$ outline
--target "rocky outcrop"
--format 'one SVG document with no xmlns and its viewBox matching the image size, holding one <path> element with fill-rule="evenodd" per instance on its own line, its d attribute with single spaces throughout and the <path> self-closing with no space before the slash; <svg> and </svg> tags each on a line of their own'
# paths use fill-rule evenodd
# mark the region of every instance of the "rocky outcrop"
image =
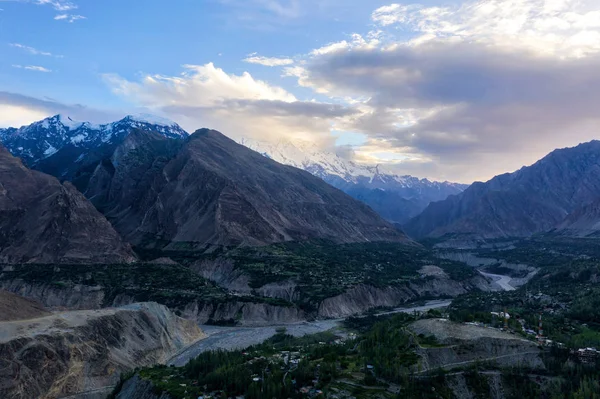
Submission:
<svg viewBox="0 0 600 399">
<path fill-rule="evenodd" d="M 247 302 L 239 301 L 230 301 L 232 302 L 212 303 L 202 303 L 194 302 L 188 303 L 181 312 L 182 317 L 194 320 L 201 324 L 209 322 L 214 322 L 233 321 L 242 326 L 257 326 L 292 323 L 306 321 L 307 315 L 300 309 L 293 306 L 277 306 L 264 303 Z"/>
<path fill-rule="evenodd" d="M 7 321 L 35 318 L 49 315 L 50 313 L 44 308 L 42 304 L 37 301 L 20 296 L 0 289 L 0 322 Z"/>
<path fill-rule="evenodd" d="M 242 270 L 236 268 L 233 260 L 221 258 L 218 258 L 214 260 L 204 260 L 193 263 L 190 267 L 190 269 L 197 273 L 204 278 L 205 278 L 214 282 L 220 286 L 228 290 L 244 294 L 250 294 L 253 289 L 249 286 L 250 282 L 250 276 L 244 274 Z"/>
<path fill-rule="evenodd" d="M 15 293 L 24 297 L 33 299 L 38 301 L 48 308 L 55 309 L 83 310 L 90 309 L 99 309 L 104 306 L 105 292 L 103 288 L 99 286 L 90 286 L 78 284 L 68 287 L 68 288 L 53 284 L 33 283 L 26 282 L 20 279 L 0 281 L 0 288 Z"/>
<path fill-rule="evenodd" d="M 142 303 L 122 308 L 97 311 L 72 311 L 32 320 L 5 322 L 0 323 L 0 398 L 57 398 L 77 394 L 88 397 L 105 397 L 117 383 L 122 373 L 136 368 L 165 362 L 178 351 L 205 336 L 195 323 L 175 316 L 166 307 L 153 303 Z"/>
<path fill-rule="evenodd" d="M 161 396 L 156 395 L 153 390 L 153 384 L 149 381 L 143 379 L 137 374 L 123 383 L 122 387 L 116 397 L 116 399 L 171 399 L 171 396 L 164 392 L 159 395 Z"/>
<path fill-rule="evenodd" d="M 214 260 L 205 260 L 196 262 L 189 267 L 203 277 L 214 282 L 227 290 L 246 295 L 254 294 L 265 297 L 283 299 L 287 301 L 293 302 L 298 299 L 300 294 L 297 290 L 297 283 L 292 280 L 286 280 L 267 284 L 257 288 L 250 287 L 251 278 L 240 269 L 235 267 L 234 261 L 230 259 L 219 258 Z"/>
<path fill-rule="evenodd" d="M 592 141 L 573 148 L 556 150 L 532 166 L 525 167 L 516 172 L 498 176 L 485 183 L 475 183 L 460 194 L 452 196 L 443 201 L 431 203 L 419 216 L 414 218 L 404 226 L 405 230 L 411 237 L 418 238 L 429 236 L 434 237 L 459 234 L 474 237 L 486 238 L 509 237 L 520 237 L 550 230 L 562 221 L 572 212 L 595 201 L 600 195 L 600 141 Z"/>
<path fill-rule="evenodd" d="M 210 322 L 225 322 L 234 321 L 241 325 L 266 325 L 298 322 L 306 320 L 307 315 L 301 310 L 293 306 L 278 306 L 260 302 L 252 302 L 232 299 L 224 302 L 202 302 L 192 299 L 187 300 L 172 309 L 185 318 L 203 324 Z M 0 281 L 0 288 L 37 301 L 50 309 L 59 310 L 88 310 L 101 309 L 108 306 L 117 307 L 134 303 L 137 299 L 126 295 L 117 295 L 108 300 L 109 295 L 103 287 L 78 284 L 66 287 L 58 286 L 54 284 L 30 283 L 19 279 Z"/>
<path fill-rule="evenodd" d="M 470 325 L 454 323 L 445 319 L 423 319 L 410 325 L 410 329 L 416 333 L 428 336 L 434 335 L 442 346 L 438 347 L 419 348 L 417 352 L 421 358 L 419 365 L 420 371 L 434 370 L 440 368 L 449 369 L 467 367 L 477 362 L 488 362 L 500 367 L 526 367 L 530 369 L 545 369 L 544 364 L 540 356 L 542 352 L 535 342 L 529 341 L 498 330 Z"/>
<path fill-rule="evenodd" d="M 440 251 L 437 255 L 441 258 L 462 262 L 473 267 L 480 268 L 480 271 L 489 271 L 493 274 L 499 274 L 496 270 L 500 269 L 502 275 L 507 275 L 511 277 L 509 283 L 512 287 L 520 287 L 528 282 L 538 273 L 539 269 L 525 264 L 510 263 L 503 259 L 486 258 L 477 256 L 469 252 L 463 251 L 454 252 L 450 251 Z"/>
<path fill-rule="evenodd" d="M 0 263 L 121 263 L 136 260 L 128 244 L 124 243 L 112 226 L 76 188 L 69 183 L 62 184 L 55 178 L 45 174 L 27 169 L 20 160 L 12 156 L 7 150 L 0 146 Z"/>
<path fill-rule="evenodd" d="M 325 299 L 318 308 L 318 316 L 325 318 L 341 318 L 361 313 L 373 308 L 398 306 L 404 303 L 424 297 L 454 297 L 475 290 L 490 290 L 489 282 L 482 277 L 478 276 L 466 282 L 459 282 L 444 278 L 429 278 L 412 282 L 404 286 L 392 286 L 380 288 L 367 285 L 360 285 L 349 290 L 344 293 L 334 297 Z"/>
<path fill-rule="evenodd" d="M 125 140 L 110 159 L 106 159 L 91 179 L 86 193 L 126 239 L 136 245 L 151 247 L 159 246 L 169 249 L 198 249 L 216 245 L 262 245 L 285 241 L 321 238 L 340 243 L 378 241 L 411 242 L 404 234 L 385 221 L 367 206 L 305 171 L 282 165 L 236 143 L 214 130 L 202 129 L 190 136 L 181 148 L 167 145 L 171 141 L 148 132 L 136 131 L 134 137 Z"/>
</svg>

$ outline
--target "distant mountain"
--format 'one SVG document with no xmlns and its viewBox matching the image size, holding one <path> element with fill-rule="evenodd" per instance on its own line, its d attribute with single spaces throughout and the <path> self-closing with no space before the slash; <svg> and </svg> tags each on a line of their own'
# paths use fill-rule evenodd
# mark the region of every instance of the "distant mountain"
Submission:
<svg viewBox="0 0 600 399">
<path fill-rule="evenodd" d="M 589 205 L 600 197 L 600 141 L 593 141 L 576 147 L 556 150 L 532 166 L 524 167 L 517 172 L 500 175 L 485 183 L 475 183 L 462 193 L 448 198 L 444 201 L 432 203 L 418 216 L 414 218 L 404 226 L 408 234 L 416 238 L 429 236 L 438 237 L 450 233 L 455 233 L 486 238 L 517 236 L 527 236 L 535 233 L 548 231 L 558 225 L 571 213 L 579 208 Z M 584 210 L 583 213 L 589 214 L 589 210 Z"/>
<path fill-rule="evenodd" d="M 99 161 L 110 155 L 133 129 L 140 129 L 157 132 L 165 137 L 179 139 L 187 137 L 188 133 L 175 123 L 167 119 L 149 115 L 127 116 L 121 120 L 107 124 L 95 125 L 88 122 L 77 122 L 68 117 L 61 115 L 56 115 L 20 128 L 0 129 L 0 142 L 14 155 L 20 158 L 29 167 L 57 177 L 62 181 L 66 180 L 71 181 L 80 189 L 87 185 L 87 180 L 93 171 L 89 169 Z"/>
<path fill-rule="evenodd" d="M 367 204 L 387 220 L 397 223 L 402 223 L 421 212 L 431 202 L 445 199 L 450 195 L 457 194 L 463 191 L 468 185 L 446 182 L 437 182 L 406 175 L 402 176 L 387 170 L 381 166 L 370 166 L 358 164 L 347 160 L 334 153 L 323 151 L 311 143 L 283 141 L 276 143 L 271 143 L 246 139 L 241 139 L 241 144 L 262 154 L 280 163 L 293 166 L 307 171 L 355 198 Z"/>
<path fill-rule="evenodd" d="M 291 240 L 328 239 L 337 242 L 391 241 L 410 242 L 406 237 L 365 205 L 304 171 L 272 161 L 212 130 L 201 129 L 185 140 L 170 140 L 157 133 L 138 130 L 129 135 L 110 157 L 99 163 L 85 193 L 105 214 L 119 232 L 132 243 L 143 246 L 175 248 L 189 248 L 210 245 L 260 245 Z"/>
<path fill-rule="evenodd" d="M 553 232 L 561 235 L 581 237 L 600 237 L 600 198 L 593 202 L 577 209 L 567 216 L 556 228 Z"/>
<path fill-rule="evenodd" d="M 19 159 L 12 156 L 4 147 L 0 146 L 0 263 L 119 263 L 133 261 L 135 257 L 128 245 L 124 243 L 109 223 L 79 191 L 68 182 L 63 185 L 55 178 L 26 168 Z"/>
</svg>

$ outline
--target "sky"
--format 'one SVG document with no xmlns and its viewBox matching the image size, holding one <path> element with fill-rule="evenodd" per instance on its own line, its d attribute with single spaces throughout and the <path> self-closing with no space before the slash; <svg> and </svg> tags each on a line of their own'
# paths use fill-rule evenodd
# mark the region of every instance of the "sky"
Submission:
<svg viewBox="0 0 600 399">
<path fill-rule="evenodd" d="M 233 138 L 248 137 L 264 141 L 304 140 L 360 163 L 385 165 L 396 172 L 434 179 L 470 183 L 531 164 L 553 150 L 600 138 L 600 0 L 526 0 L 424 1 L 416 4 L 371 0 L 0 0 L 0 127 L 21 126 L 59 112 L 78 120 L 109 122 L 130 113 L 149 112 L 172 119 L 191 132 L 202 127 L 214 128 Z"/>
</svg>

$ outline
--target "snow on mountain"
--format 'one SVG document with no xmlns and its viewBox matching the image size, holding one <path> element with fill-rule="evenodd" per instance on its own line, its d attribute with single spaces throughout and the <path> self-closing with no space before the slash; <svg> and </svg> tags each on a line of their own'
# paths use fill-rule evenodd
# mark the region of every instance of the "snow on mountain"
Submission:
<svg viewBox="0 0 600 399">
<path fill-rule="evenodd" d="M 323 151 L 311 142 L 301 142 L 281 141 L 273 143 L 248 139 L 241 139 L 241 144 L 262 154 L 278 162 L 306 170 L 325 180 L 335 180 L 340 179 L 347 183 L 356 184 L 382 189 L 393 189 L 397 190 L 427 188 L 432 189 L 447 188 L 454 189 L 457 193 L 465 189 L 466 185 L 448 182 L 439 182 L 422 179 L 408 175 L 399 175 L 382 165 L 363 165 L 344 159 L 335 153 Z"/>
<path fill-rule="evenodd" d="M 390 221 L 401 224 L 422 211 L 429 203 L 446 199 L 449 195 L 458 194 L 464 190 L 468 185 L 448 182 L 437 182 L 406 175 L 399 175 L 381 165 L 362 165 L 345 159 L 332 152 L 323 151 L 311 142 L 302 142 L 280 141 L 274 143 L 254 140 L 245 138 L 238 142 L 243 145 L 260 153 L 280 163 L 296 167 L 307 171 L 370 206 L 382 216 Z"/>
<path fill-rule="evenodd" d="M 180 138 L 185 137 L 189 134 L 174 122 L 166 119 L 149 115 L 130 115 L 118 121 L 110 123 L 97 125 L 86 122 L 76 121 L 69 117 L 59 114 L 20 128 L 14 128 L 0 129 L 0 141 L 14 155 L 19 157 L 27 164 L 31 166 L 63 150 L 69 149 L 75 151 L 89 150 L 107 144 L 119 142 L 134 128 L 155 131 L 169 138 Z"/>
</svg>

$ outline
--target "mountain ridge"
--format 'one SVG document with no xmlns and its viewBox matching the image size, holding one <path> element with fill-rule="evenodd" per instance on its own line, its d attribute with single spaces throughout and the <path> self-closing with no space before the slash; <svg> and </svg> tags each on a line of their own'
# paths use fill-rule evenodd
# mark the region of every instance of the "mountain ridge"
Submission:
<svg viewBox="0 0 600 399">
<path fill-rule="evenodd" d="M 169 140 L 154 133 L 137 130 L 118 147 L 110 158 L 99 164 L 91 178 L 86 194 L 105 214 L 121 234 L 132 243 L 144 246 L 165 245 L 169 247 L 187 245 L 197 247 L 217 245 L 263 245 L 277 242 L 323 238 L 338 242 L 358 242 L 384 240 L 412 243 L 405 235 L 383 220 L 368 207 L 305 171 L 273 161 L 235 142 L 215 130 L 200 129 L 182 141 Z"/>
<path fill-rule="evenodd" d="M 128 244 L 124 243 L 109 223 L 69 181 L 62 184 L 54 177 L 26 168 L 21 161 L 0 145 L 0 263 L 128 263 L 136 259 Z"/>
<path fill-rule="evenodd" d="M 355 198 L 367 204 L 387 220 L 396 223 L 403 223 L 423 210 L 430 202 L 445 199 L 450 195 L 462 192 L 468 185 L 457 183 L 432 181 L 407 175 L 399 175 L 382 165 L 362 165 L 345 159 L 334 153 L 325 151 L 308 142 L 294 142 L 287 140 L 272 143 L 244 138 L 239 143 L 262 154 L 267 157 L 283 164 L 290 165 L 307 171 Z"/>
<path fill-rule="evenodd" d="M 404 227 L 410 236 L 417 238 L 429 237 L 438 237 L 448 234 L 463 234 L 486 238 L 525 236 L 553 229 L 573 211 L 594 201 L 600 194 L 600 141 L 594 140 L 574 147 L 557 149 L 530 166 L 524 167 L 515 172 L 499 175 L 484 183 L 476 182 L 462 193 L 450 197 L 444 201 L 432 203 L 419 215 L 409 221 Z"/>
</svg>

